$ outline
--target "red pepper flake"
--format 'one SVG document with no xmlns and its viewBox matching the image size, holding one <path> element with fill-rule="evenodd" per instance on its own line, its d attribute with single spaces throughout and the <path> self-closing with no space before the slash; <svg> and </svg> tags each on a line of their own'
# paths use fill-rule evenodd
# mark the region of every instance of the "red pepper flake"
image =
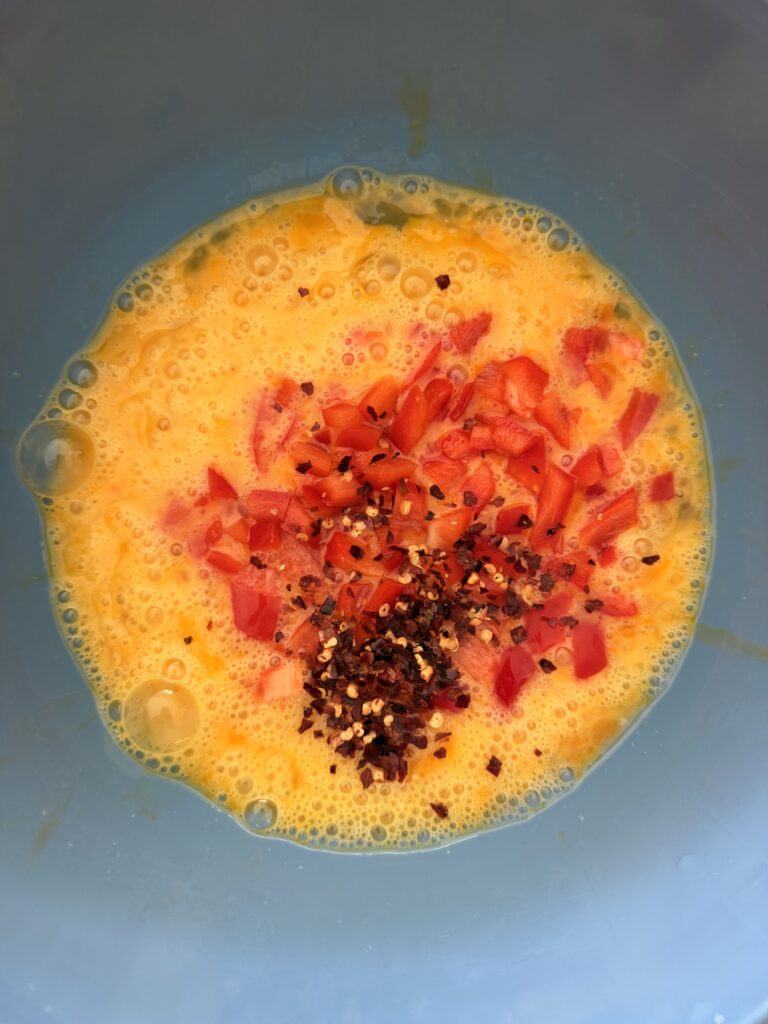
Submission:
<svg viewBox="0 0 768 1024">
<path fill-rule="evenodd" d="M 297 464 L 295 468 L 297 472 L 303 475 L 307 473 L 312 467 L 312 461 L 306 461 Z"/>
<path fill-rule="evenodd" d="M 190 635 L 183 638 L 183 641 L 185 645 L 189 645 L 191 644 L 193 639 L 191 635 Z"/>
<path fill-rule="evenodd" d="M 312 382 L 304 382 L 300 384 L 300 389 L 308 396 L 313 395 L 314 391 L 314 386 Z"/>
<path fill-rule="evenodd" d="M 362 784 L 365 789 L 369 788 L 373 782 L 373 773 L 371 767 L 367 767 L 362 770 L 360 775 L 360 779 Z"/>
<path fill-rule="evenodd" d="M 352 544 L 349 549 L 349 553 L 354 559 L 359 560 L 363 558 L 364 554 L 363 548 L 358 545 Z"/>
<path fill-rule="evenodd" d="M 485 769 L 495 777 L 498 777 L 502 768 L 502 761 L 496 756 L 492 754 Z"/>
<path fill-rule="evenodd" d="M 505 500 L 503 496 L 497 496 L 490 501 L 488 504 L 494 507 L 499 508 L 503 506 Z"/>
<path fill-rule="evenodd" d="M 518 626 L 510 630 L 511 637 L 514 644 L 517 645 L 524 642 L 527 638 L 527 629 L 523 626 Z"/>
<path fill-rule="evenodd" d="M 520 529 L 526 529 L 530 528 L 534 525 L 532 520 L 527 514 L 523 513 L 517 520 L 516 527 Z"/>
<path fill-rule="evenodd" d="M 657 554 L 646 556 L 641 558 L 642 562 L 647 565 L 652 565 L 659 561 L 661 556 Z"/>
<path fill-rule="evenodd" d="M 337 765 L 332 763 L 329 767 L 329 772 L 332 774 L 336 774 L 337 769 Z"/>
<path fill-rule="evenodd" d="M 342 474 L 348 471 L 351 465 L 352 459 L 352 455 L 345 455 L 340 461 L 337 466 L 337 471 Z"/>
<path fill-rule="evenodd" d="M 448 815 L 448 808 L 442 803 L 430 803 L 430 806 L 436 815 L 441 819 L 445 819 Z"/>
<path fill-rule="evenodd" d="M 537 757 L 541 757 L 542 755 L 542 751 L 538 748 L 534 748 L 533 754 Z"/>
<path fill-rule="evenodd" d="M 440 274 L 435 277 L 435 281 L 439 289 L 442 291 L 446 290 L 450 284 L 450 278 L 448 274 Z"/>
<path fill-rule="evenodd" d="M 302 298 L 307 296 L 309 293 L 309 289 L 305 287 L 301 286 L 298 289 L 298 293 Z"/>
<path fill-rule="evenodd" d="M 538 475 L 540 472 L 539 466 L 531 464 L 530 467 L 532 471 Z"/>
<path fill-rule="evenodd" d="M 321 615 L 326 616 L 330 616 L 333 612 L 335 610 L 336 602 L 332 597 L 327 597 L 318 609 Z"/>
<path fill-rule="evenodd" d="M 213 628 L 213 621 L 209 619 L 206 625 L 206 629 L 210 632 Z"/>
<path fill-rule="evenodd" d="M 477 504 L 477 496 L 471 491 L 463 491 L 463 502 L 466 507 L 471 507 Z"/>
<path fill-rule="evenodd" d="M 437 484 L 432 484 L 429 488 L 430 495 L 437 499 L 441 501 L 445 499 L 445 495 Z"/>
<path fill-rule="evenodd" d="M 379 418 L 375 409 L 372 405 L 366 405 L 366 411 L 372 420 L 376 422 Z"/>
<path fill-rule="evenodd" d="M 310 729 L 311 729 L 313 724 L 311 718 L 304 718 L 298 728 L 298 733 L 301 734 Z"/>
<path fill-rule="evenodd" d="M 585 610 L 590 614 L 596 611 L 599 611 L 603 606 L 603 602 L 599 599 L 588 599 L 584 605 Z"/>
<path fill-rule="evenodd" d="M 372 456 L 370 460 L 370 464 L 376 463 L 386 458 L 386 452 L 381 452 Z"/>
<path fill-rule="evenodd" d="M 548 659 L 543 658 L 539 660 L 539 666 L 544 673 L 549 674 L 556 671 L 556 665 Z"/>
<path fill-rule="evenodd" d="M 274 636 L 275 643 L 279 643 L 285 638 L 285 634 L 283 632 L 279 631 L 275 633 L 275 638 Z"/>
<path fill-rule="evenodd" d="M 433 752 L 433 756 L 436 758 L 441 759 L 445 758 L 447 755 L 447 749 L 444 747 L 440 747 Z"/>
<path fill-rule="evenodd" d="M 282 413 L 283 409 L 283 407 L 278 401 L 274 401 L 272 404 L 272 408 L 278 413 Z"/>
</svg>

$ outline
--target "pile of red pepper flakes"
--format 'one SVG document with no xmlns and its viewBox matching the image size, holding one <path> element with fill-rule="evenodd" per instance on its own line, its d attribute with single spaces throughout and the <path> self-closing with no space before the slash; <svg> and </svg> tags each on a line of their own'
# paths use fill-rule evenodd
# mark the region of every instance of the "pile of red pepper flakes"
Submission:
<svg viewBox="0 0 768 1024">
<path fill-rule="evenodd" d="M 285 382 L 262 398 L 253 437 L 255 460 L 260 468 L 287 453 L 297 474 L 294 491 L 256 490 L 242 496 L 214 467 L 208 470 L 208 493 L 197 505 L 216 516 L 196 527 L 189 547 L 211 567 L 230 576 L 234 623 L 247 636 L 274 643 L 290 660 L 262 676 L 256 692 L 265 701 L 303 691 L 307 697 L 298 729 L 328 743 L 339 757 L 354 759 L 363 786 L 404 779 L 415 750 L 444 758 L 450 745 L 451 719 L 471 705 L 465 674 L 492 685 L 498 703 L 509 708 L 533 676 L 557 671 L 546 654 L 562 644 L 571 647 L 575 677 L 590 678 L 608 665 L 602 618 L 638 614 L 634 600 L 590 593 L 593 567 L 614 562 L 619 535 L 638 522 L 640 501 L 668 501 L 676 496 L 672 470 L 649 480 L 646 495 L 636 486 L 618 493 L 613 481 L 623 466 L 623 455 L 652 418 L 659 396 L 635 388 L 623 415 L 600 443 L 572 453 L 571 434 L 580 412 L 563 406 L 546 370 L 525 355 L 487 363 L 476 378 L 458 386 L 439 369 L 444 351 L 466 356 L 491 328 L 491 315 L 484 312 L 457 326 L 432 346 L 407 383 L 386 375 L 358 398 L 317 405 L 312 382 Z M 641 358 L 643 342 L 599 327 L 567 329 L 561 343 L 560 368 L 566 381 L 590 380 L 602 396 L 612 389 L 616 362 Z M 570 509 L 579 490 L 588 508 L 580 523 L 571 522 Z M 493 754 L 486 769 L 498 778 L 502 762 Z M 303 674 L 292 655 L 304 660 Z"/>
</svg>

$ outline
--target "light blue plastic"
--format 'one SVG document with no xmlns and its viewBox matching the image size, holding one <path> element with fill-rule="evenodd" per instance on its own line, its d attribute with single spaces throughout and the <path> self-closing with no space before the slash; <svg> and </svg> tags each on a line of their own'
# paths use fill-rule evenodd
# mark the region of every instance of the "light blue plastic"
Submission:
<svg viewBox="0 0 768 1024">
<path fill-rule="evenodd" d="M 751 1024 L 768 1019 L 768 514 L 768 288 L 768 13 L 756 0 L 489 2 L 246 2 L 69 0 L 1 1 L 0 122 L 2 409 L 0 805 L 0 1022 L 110 1024 L 277 1022 L 487 1021 L 496 1024 Z M 57 370 L 91 333 L 113 291 L 133 267 L 199 222 L 252 193 L 303 181 L 344 162 L 418 170 L 537 202 L 564 217 L 605 260 L 618 266 L 676 340 L 706 414 L 718 490 L 718 548 L 699 634 L 671 690 L 632 734 L 576 791 L 532 821 L 424 854 L 340 857 L 253 837 L 188 791 L 146 775 L 112 746 L 56 630 L 49 606 L 35 507 L 15 475 L 14 452 L 20 430 L 34 417 Z"/>
</svg>

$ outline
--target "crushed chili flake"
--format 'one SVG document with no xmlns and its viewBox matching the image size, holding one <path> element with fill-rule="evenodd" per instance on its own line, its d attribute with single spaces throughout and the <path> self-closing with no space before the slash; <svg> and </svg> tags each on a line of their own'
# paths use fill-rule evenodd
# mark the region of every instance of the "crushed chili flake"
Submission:
<svg viewBox="0 0 768 1024">
<path fill-rule="evenodd" d="M 336 764 L 331 764 L 329 767 L 329 771 L 331 774 L 335 774 L 337 770 L 337 768 Z"/>
<path fill-rule="evenodd" d="M 448 808 L 442 803 L 430 803 L 430 806 L 436 815 L 441 819 L 445 819 L 448 815 Z"/>
<path fill-rule="evenodd" d="M 538 748 L 534 748 L 533 754 L 537 757 L 541 757 L 542 755 L 542 751 Z"/>
<path fill-rule="evenodd" d="M 447 755 L 447 749 L 444 747 L 440 747 L 433 752 L 433 756 L 438 759 L 444 759 Z"/>
<path fill-rule="evenodd" d="M 285 637 L 284 633 L 280 631 L 277 631 L 274 638 L 276 643 L 280 643 Z"/>
<path fill-rule="evenodd" d="M 345 455 L 339 462 L 337 466 L 337 471 L 340 473 L 344 473 L 348 471 L 351 465 L 352 461 L 352 455 Z"/>
<path fill-rule="evenodd" d="M 435 277 L 435 281 L 438 288 L 442 291 L 446 290 L 450 284 L 450 276 L 447 274 L 440 274 Z"/>
<path fill-rule="evenodd" d="M 305 287 L 301 286 L 299 287 L 298 288 L 298 294 L 302 297 L 306 297 L 309 293 L 309 289 Z"/>
<path fill-rule="evenodd" d="M 550 573 L 546 572 L 539 575 L 539 587 L 542 592 L 547 593 L 553 589 L 554 585 L 554 578 Z"/>
<path fill-rule="evenodd" d="M 368 788 L 374 781 L 372 769 L 369 767 L 365 767 L 362 771 L 360 776 L 361 782 L 364 788 Z"/>
<path fill-rule="evenodd" d="M 206 629 L 209 631 L 213 629 L 213 621 L 209 619 L 206 625 Z"/>
<path fill-rule="evenodd" d="M 599 599 L 595 598 L 593 599 L 589 599 L 584 603 L 584 607 L 587 613 L 591 614 L 596 611 L 599 611 L 603 606 L 603 602 Z"/>
<path fill-rule="evenodd" d="M 502 507 L 505 499 L 501 496 L 497 496 L 492 499 L 488 504 L 492 506 L 498 508 Z"/>
<path fill-rule="evenodd" d="M 432 484 L 429 488 L 430 495 L 439 500 L 445 500 L 445 495 L 437 484 Z"/>
<path fill-rule="evenodd" d="M 363 558 L 364 552 L 363 548 L 356 544 L 352 544 L 349 548 L 349 553 L 354 559 L 359 560 Z"/>
<path fill-rule="evenodd" d="M 296 471 L 301 474 L 306 474 L 312 467 L 312 461 L 304 461 L 296 465 Z"/>
<path fill-rule="evenodd" d="M 314 392 L 314 384 L 311 382 L 304 382 L 300 384 L 300 388 L 304 394 L 308 396 L 312 396 Z"/>
<path fill-rule="evenodd" d="M 549 674 L 556 671 L 556 666 L 553 662 L 546 658 L 541 658 L 539 661 L 539 666 L 544 673 Z"/>
<path fill-rule="evenodd" d="M 272 404 L 273 409 L 278 413 L 282 413 L 283 409 L 283 407 L 278 401 L 274 401 Z"/>
<path fill-rule="evenodd" d="M 463 502 L 465 506 L 470 507 L 477 505 L 477 496 L 471 491 L 467 490 L 463 492 Z"/>
<path fill-rule="evenodd" d="M 553 536 L 559 531 L 565 529 L 565 525 L 561 523 L 557 523 L 549 528 L 548 528 L 546 532 L 547 536 Z"/>
<path fill-rule="evenodd" d="M 526 513 L 521 514 L 516 523 L 517 528 L 522 529 L 529 529 L 534 525 L 532 520 Z"/>
<path fill-rule="evenodd" d="M 486 766 L 486 770 L 495 777 L 498 777 L 502 768 L 502 761 L 496 756 L 492 754 Z"/>
<path fill-rule="evenodd" d="M 510 630 L 510 635 L 512 640 L 515 645 L 522 643 L 527 639 L 527 629 L 523 626 L 518 626 Z"/>
<path fill-rule="evenodd" d="M 193 638 L 190 634 L 189 636 L 184 636 L 183 641 L 185 645 L 190 645 L 192 642 Z"/>
<path fill-rule="evenodd" d="M 661 556 L 657 554 L 646 556 L 641 558 L 642 562 L 647 565 L 652 565 L 659 561 Z"/>
<path fill-rule="evenodd" d="M 330 616 L 336 608 L 336 601 L 331 597 L 327 597 L 318 609 L 321 615 L 326 616 Z"/>
<path fill-rule="evenodd" d="M 386 452 L 380 452 L 371 457 L 370 464 L 376 463 L 386 458 Z"/>
<path fill-rule="evenodd" d="M 537 474 L 541 473 L 540 472 L 539 467 L 535 465 L 532 464 L 530 467 L 533 472 Z"/>
<path fill-rule="evenodd" d="M 578 624 L 578 620 L 572 615 L 564 615 L 559 618 L 559 625 L 570 628 L 575 628 Z"/>
<path fill-rule="evenodd" d="M 379 419 L 375 408 L 371 405 L 366 405 L 366 411 L 372 420 L 375 422 Z"/>
</svg>

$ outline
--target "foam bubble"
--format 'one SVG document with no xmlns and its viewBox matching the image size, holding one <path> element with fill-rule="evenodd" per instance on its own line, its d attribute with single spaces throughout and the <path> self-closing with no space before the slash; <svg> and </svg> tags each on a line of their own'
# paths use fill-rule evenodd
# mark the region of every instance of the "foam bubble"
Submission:
<svg viewBox="0 0 768 1024">
<path fill-rule="evenodd" d="M 28 487 L 33 491 L 50 496 L 56 496 L 70 492 L 83 484 L 92 471 L 95 453 L 92 439 L 84 430 L 66 421 L 49 421 L 36 423 L 22 437 L 18 453 L 20 471 Z"/>
</svg>

